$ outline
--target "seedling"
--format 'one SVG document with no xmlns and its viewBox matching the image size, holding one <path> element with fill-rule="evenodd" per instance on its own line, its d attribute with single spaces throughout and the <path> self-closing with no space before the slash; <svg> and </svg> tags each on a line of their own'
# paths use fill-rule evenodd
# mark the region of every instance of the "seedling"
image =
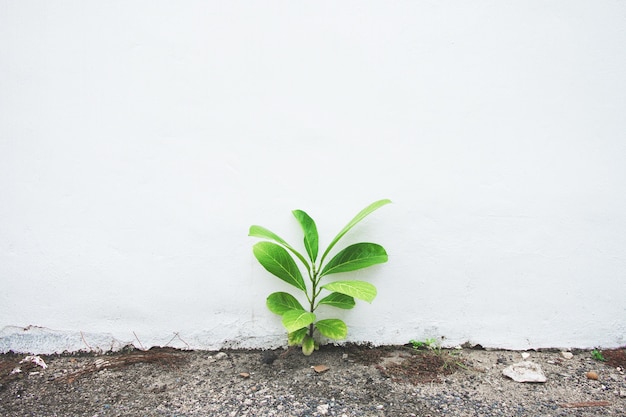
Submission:
<svg viewBox="0 0 626 417">
<path fill-rule="evenodd" d="M 432 354 L 441 358 L 443 369 L 449 369 L 457 367 L 467 370 L 467 367 L 458 356 L 457 352 L 446 351 L 442 350 L 441 344 L 439 340 L 435 338 L 429 338 L 423 341 L 411 339 L 409 342 L 415 350 L 422 351 L 426 350 L 428 354 Z"/>
<path fill-rule="evenodd" d="M 410 340 L 410 342 L 414 349 L 419 350 L 423 349 L 434 350 L 440 350 L 440 346 L 436 338 L 430 338 L 423 341 L 414 340 Z"/>
<path fill-rule="evenodd" d="M 591 352 L 592 358 L 598 361 L 606 361 L 606 359 L 603 355 L 602 352 L 597 349 L 595 349 Z"/>
<path fill-rule="evenodd" d="M 322 285 L 322 279 L 334 274 L 358 270 L 377 264 L 387 262 L 388 256 L 384 248 L 376 243 L 356 243 L 341 250 L 327 262 L 327 257 L 341 238 L 358 223 L 375 210 L 391 202 L 385 199 L 372 203 L 356 215 L 333 239 L 319 259 L 318 256 L 318 244 L 319 238 L 316 225 L 312 218 L 302 210 L 291 211 L 303 230 L 306 257 L 280 237 L 266 228 L 255 225 L 250 227 L 249 236 L 270 240 L 256 243 L 253 247 L 253 254 L 262 266 L 270 273 L 301 291 L 306 298 L 306 310 L 297 298 L 287 292 L 274 292 L 267 297 L 266 304 L 270 311 L 281 316 L 283 325 L 288 333 L 288 342 L 290 346 L 301 345 L 303 353 L 308 356 L 319 347 L 316 331 L 323 336 L 335 340 L 344 339 L 347 335 L 347 326 L 342 320 L 333 318 L 318 320 L 315 312 L 320 305 L 324 305 L 342 309 L 353 309 L 356 299 L 371 303 L 377 295 L 377 288 L 368 282 L 356 280 L 342 280 L 330 282 Z M 296 261 L 302 265 L 308 278 L 306 283 Z M 323 290 L 330 293 L 321 298 Z"/>
</svg>

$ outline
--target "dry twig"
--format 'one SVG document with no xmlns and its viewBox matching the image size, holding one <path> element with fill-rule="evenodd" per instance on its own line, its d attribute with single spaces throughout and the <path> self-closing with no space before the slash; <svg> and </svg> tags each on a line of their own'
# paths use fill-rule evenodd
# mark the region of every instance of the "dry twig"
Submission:
<svg viewBox="0 0 626 417">
<path fill-rule="evenodd" d="M 612 405 L 609 402 L 605 401 L 586 401 L 584 402 L 564 403 L 559 405 L 563 408 L 573 408 L 594 407 L 603 407 Z"/>
<path fill-rule="evenodd" d="M 57 378 L 57 380 L 72 383 L 77 379 L 88 374 L 94 373 L 104 369 L 114 369 L 123 367 L 138 363 L 157 363 L 171 365 L 179 362 L 184 359 L 176 353 L 169 352 L 155 351 L 146 351 L 132 352 L 114 356 L 110 356 L 96 359 L 94 363 L 85 367 L 82 369 Z"/>
</svg>

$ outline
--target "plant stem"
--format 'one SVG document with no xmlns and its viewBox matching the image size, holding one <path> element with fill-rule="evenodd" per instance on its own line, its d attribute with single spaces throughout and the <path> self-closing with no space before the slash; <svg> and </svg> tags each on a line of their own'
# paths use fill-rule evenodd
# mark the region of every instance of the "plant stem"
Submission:
<svg viewBox="0 0 626 417">
<path fill-rule="evenodd" d="M 318 281 L 317 276 L 317 272 L 314 264 L 313 263 L 311 280 L 312 282 L 312 295 L 310 299 L 310 312 L 313 314 L 316 308 L 316 304 L 315 302 L 319 292 L 317 289 Z M 309 337 L 313 337 L 315 327 L 313 322 L 309 326 Z"/>
</svg>

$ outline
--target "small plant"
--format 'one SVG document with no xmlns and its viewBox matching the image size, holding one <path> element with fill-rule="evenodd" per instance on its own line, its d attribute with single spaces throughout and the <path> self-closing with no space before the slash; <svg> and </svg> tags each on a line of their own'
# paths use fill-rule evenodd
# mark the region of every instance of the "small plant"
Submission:
<svg viewBox="0 0 626 417">
<path fill-rule="evenodd" d="M 430 338 L 423 341 L 414 340 L 410 340 L 410 343 L 414 349 L 419 350 L 425 349 L 432 350 L 441 350 L 440 346 L 438 342 L 435 338 Z"/>
<path fill-rule="evenodd" d="M 322 285 L 322 279 L 333 274 L 354 271 L 387 261 L 388 257 L 384 247 L 374 243 L 357 243 L 349 246 L 338 252 L 330 261 L 326 262 L 328 255 L 342 237 L 358 223 L 375 210 L 391 202 L 385 199 L 374 202 L 360 212 L 338 233 L 318 260 L 318 234 L 316 224 L 308 214 L 301 210 L 291 211 L 303 229 L 306 257 L 277 235 L 263 227 L 255 225 L 250 227 L 249 236 L 267 239 L 274 242 L 262 241 L 253 245 L 253 254 L 259 262 L 267 271 L 301 291 L 305 295 L 307 302 L 307 309 L 292 295 L 285 292 L 274 292 L 267 297 L 266 304 L 270 311 L 281 316 L 283 325 L 288 333 L 288 342 L 290 346 L 301 345 L 303 353 L 308 356 L 319 347 L 319 342 L 315 339 L 316 331 L 323 336 L 334 340 L 344 339 L 347 335 L 347 326 L 341 319 L 327 319 L 317 320 L 315 312 L 321 304 L 342 309 L 352 309 L 355 305 L 355 298 L 371 303 L 377 294 L 376 287 L 368 282 L 353 280 L 334 281 Z M 305 281 L 296 260 L 302 264 L 308 278 L 308 285 Z M 328 291 L 328 295 L 320 298 L 323 290 Z"/>
<path fill-rule="evenodd" d="M 441 364 L 441 368 L 445 371 L 452 371 L 456 368 L 468 369 L 467 367 L 459 357 L 459 353 L 457 352 L 446 350 L 442 350 L 441 341 L 435 338 L 429 338 L 424 340 L 410 340 L 409 342 L 412 346 L 414 350 L 421 351 L 426 351 L 423 355 L 431 355 L 437 357 Z"/>
<path fill-rule="evenodd" d="M 595 349 L 591 352 L 592 358 L 598 361 L 606 361 L 606 359 L 603 355 L 602 352 L 597 349 Z"/>
</svg>

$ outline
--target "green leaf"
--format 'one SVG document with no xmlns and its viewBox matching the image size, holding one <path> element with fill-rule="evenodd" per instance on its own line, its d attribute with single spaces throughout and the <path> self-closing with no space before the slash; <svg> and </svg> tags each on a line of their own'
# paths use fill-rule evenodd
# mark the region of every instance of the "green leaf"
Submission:
<svg viewBox="0 0 626 417">
<path fill-rule="evenodd" d="M 310 336 L 309 335 L 305 335 L 305 336 L 302 343 L 302 351 L 305 356 L 310 356 L 313 352 L 315 349 L 315 343 L 314 339 Z"/>
<path fill-rule="evenodd" d="M 332 241 L 324 253 L 322 257 L 321 262 L 322 263 L 328 254 L 338 241 L 353 227 L 371 213 L 381 207 L 392 202 L 388 199 L 382 199 L 384 200 L 379 200 L 371 204 L 357 214 L 338 234 Z"/>
<path fill-rule="evenodd" d="M 377 291 L 375 286 L 367 282 L 361 281 L 335 281 L 322 286 L 322 288 L 332 291 L 338 292 L 364 301 L 371 303 L 377 295 Z"/>
<path fill-rule="evenodd" d="M 291 310 L 284 313 L 282 317 L 282 323 L 289 333 L 294 332 L 303 328 L 309 325 L 314 322 L 316 317 L 315 314 L 301 310 Z"/>
<path fill-rule="evenodd" d="M 267 271 L 286 282 L 306 292 L 306 286 L 302 276 L 294 260 L 285 249 L 278 245 L 270 242 L 259 242 L 253 246 L 253 252 L 256 258 Z"/>
<path fill-rule="evenodd" d="M 309 263 L 307 262 L 306 258 L 280 237 L 274 233 L 267 229 L 261 226 L 256 225 L 252 225 L 249 230 L 249 236 L 263 238 L 273 240 L 281 245 L 285 248 L 292 252 L 305 265 L 307 269 L 310 269 Z"/>
<path fill-rule="evenodd" d="M 300 224 L 303 230 L 304 234 L 304 245 L 307 252 L 311 261 L 311 262 L 315 262 L 317 257 L 318 251 L 318 234 L 316 225 L 312 218 L 308 214 L 301 210 L 295 210 L 292 212 Z"/>
<path fill-rule="evenodd" d="M 276 292 L 271 294 L 267 297 L 266 304 L 270 311 L 276 314 L 282 315 L 286 312 L 290 310 L 304 310 L 304 309 L 298 300 L 289 293 L 281 292 Z"/>
<path fill-rule="evenodd" d="M 256 225 L 252 225 L 249 230 L 249 236 L 263 238 L 273 240 L 282 245 L 289 248 L 290 245 L 280 237 L 274 233 L 267 229 L 261 226 Z"/>
<path fill-rule="evenodd" d="M 306 336 L 308 329 L 309 328 L 305 327 L 288 334 L 288 345 L 290 346 L 294 346 L 298 345 L 302 343 L 305 336 Z"/>
<path fill-rule="evenodd" d="M 320 299 L 319 304 L 323 304 L 332 306 L 343 309 L 350 309 L 355 306 L 355 302 L 353 297 L 344 294 L 333 292 L 321 300 Z"/>
<path fill-rule="evenodd" d="M 315 324 L 316 327 L 321 334 L 326 337 L 337 340 L 346 338 L 348 329 L 346 324 L 342 320 L 336 319 L 325 319 L 317 322 Z"/>
<path fill-rule="evenodd" d="M 322 276 L 336 273 L 352 271 L 364 268 L 377 264 L 387 262 L 388 258 L 386 251 L 382 246 L 372 243 L 359 243 L 346 247 L 340 252 L 325 266 L 320 274 Z"/>
</svg>

